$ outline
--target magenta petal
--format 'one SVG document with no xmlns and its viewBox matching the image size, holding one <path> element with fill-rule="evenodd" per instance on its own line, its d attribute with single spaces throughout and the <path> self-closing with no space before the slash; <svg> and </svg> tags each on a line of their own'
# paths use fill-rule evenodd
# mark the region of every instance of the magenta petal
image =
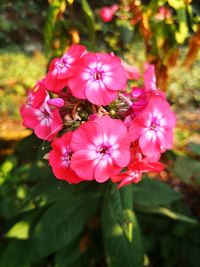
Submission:
<svg viewBox="0 0 200 267">
<path fill-rule="evenodd" d="M 85 180 L 93 180 L 94 178 L 94 172 L 96 165 L 98 161 L 97 156 L 95 151 L 83 150 L 79 150 L 73 154 L 71 161 L 71 167 L 79 177 Z"/>
<path fill-rule="evenodd" d="M 106 137 L 108 137 L 108 139 L 111 135 L 113 142 L 112 140 L 112 144 L 117 143 L 113 141 L 115 140 L 116 141 L 120 138 L 126 138 L 127 141 L 129 141 L 129 136 L 127 136 L 127 128 L 123 122 L 121 120 L 117 119 L 112 119 L 111 117 L 107 116 L 102 116 L 104 117 L 99 117 L 95 122 L 100 126 L 98 127 L 103 128 L 106 133 Z"/>
<path fill-rule="evenodd" d="M 51 131 L 53 135 L 56 135 L 63 127 L 62 119 L 61 118 L 58 110 L 54 110 L 50 112 L 52 113 L 50 115 L 51 119 Z"/>
<path fill-rule="evenodd" d="M 125 88 L 126 87 L 127 77 L 126 73 L 122 67 L 120 65 L 117 70 L 112 70 L 112 72 L 105 73 L 105 75 L 103 75 L 103 82 L 106 87 L 111 90 L 121 90 Z"/>
<path fill-rule="evenodd" d="M 141 137 L 139 139 L 139 144 L 143 154 L 146 156 L 150 157 L 154 156 L 154 154 L 160 153 L 160 146 L 157 139 L 156 135 L 154 131 L 148 131 L 141 135 Z"/>
<path fill-rule="evenodd" d="M 138 139 L 141 135 L 142 134 L 146 131 L 146 128 L 144 128 L 139 124 L 134 121 L 133 121 L 130 126 L 129 129 L 129 135 L 132 142 L 134 142 L 138 140 Z"/>
<path fill-rule="evenodd" d="M 89 121 L 89 122 L 82 124 L 74 133 L 72 138 L 71 145 L 73 151 L 77 151 L 88 148 L 91 149 L 95 150 L 96 149 L 96 145 L 103 140 L 101 131 L 97 123 L 94 122 L 96 121 Z"/>
<path fill-rule="evenodd" d="M 83 77 L 81 77 L 77 75 L 78 76 L 74 76 L 70 78 L 69 77 L 68 84 L 69 88 L 73 96 L 78 98 L 81 99 L 86 99 L 85 94 L 86 82 L 81 78 Z"/>
<path fill-rule="evenodd" d="M 85 91 L 86 97 L 91 103 L 98 105 L 102 105 L 104 106 L 109 104 L 114 101 L 117 97 L 117 94 L 119 94 L 115 91 L 108 90 L 101 81 L 95 81 L 88 84 Z"/>
<path fill-rule="evenodd" d="M 57 79 L 57 76 L 54 76 L 50 71 L 45 78 L 44 81 L 44 83 L 45 85 L 48 90 L 53 92 L 55 93 L 59 93 L 63 88 L 67 86 L 68 79 Z"/>
<path fill-rule="evenodd" d="M 64 100 L 61 98 L 54 98 L 49 100 L 46 102 L 50 105 L 54 106 L 58 108 L 60 108 L 64 106 Z"/>
<path fill-rule="evenodd" d="M 156 132 L 156 135 L 159 141 L 160 145 L 167 149 L 168 149 L 172 148 L 173 136 L 172 130 L 170 129 L 163 129 L 161 132 L 161 130 Z"/>
<path fill-rule="evenodd" d="M 31 107 L 26 107 L 28 108 L 22 107 L 20 111 L 21 115 L 23 119 L 23 125 L 26 127 L 33 129 L 36 127 L 39 122 L 39 119 L 37 115 L 36 114 L 37 112 L 41 112 L 37 109 L 35 109 Z"/>
<path fill-rule="evenodd" d="M 99 161 L 96 166 L 94 175 L 97 182 L 102 183 L 106 181 L 112 176 L 116 175 L 120 172 L 121 168 L 118 166 L 114 165 L 111 158 L 106 155 L 107 156 L 102 157 Z"/>
<path fill-rule="evenodd" d="M 65 180 L 70 183 L 76 184 L 82 181 L 69 166 L 66 166 L 62 160 L 61 156 L 62 155 L 52 150 L 49 154 L 49 163 L 51 166 L 54 174 L 58 179 Z"/>
<path fill-rule="evenodd" d="M 114 163 L 118 166 L 122 167 L 126 167 L 129 164 L 130 160 L 130 153 L 129 146 L 130 148 L 130 143 L 128 138 L 124 138 L 124 139 L 119 140 L 117 144 L 119 145 L 119 148 L 113 151 L 113 153 L 111 155 L 112 158 Z"/>
<path fill-rule="evenodd" d="M 42 122 L 41 120 L 39 124 L 38 122 L 38 125 L 34 128 L 34 132 L 38 138 L 39 137 L 41 139 L 49 141 L 51 141 L 55 135 L 56 134 L 52 135 L 51 130 L 50 124 L 49 120 L 45 120 L 45 123 L 43 119 Z"/>
<path fill-rule="evenodd" d="M 145 88 L 147 91 L 151 90 L 155 90 L 157 89 L 156 84 L 155 68 L 155 66 L 153 65 L 148 65 L 148 66 L 144 74 L 144 82 Z"/>
</svg>

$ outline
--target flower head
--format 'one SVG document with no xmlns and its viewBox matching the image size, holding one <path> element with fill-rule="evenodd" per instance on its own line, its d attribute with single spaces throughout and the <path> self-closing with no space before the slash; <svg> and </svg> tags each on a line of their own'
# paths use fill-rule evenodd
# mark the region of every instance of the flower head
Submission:
<svg viewBox="0 0 200 267">
<path fill-rule="evenodd" d="M 20 110 L 23 121 L 24 126 L 33 129 L 36 136 L 47 141 L 51 141 L 62 128 L 62 120 L 59 113 L 58 109 L 54 106 L 54 107 L 51 106 L 50 99 L 49 95 L 45 89 L 43 81 L 39 81 L 32 91 L 29 92 L 29 96 L 26 104 L 22 106 Z"/>
<path fill-rule="evenodd" d="M 73 154 L 71 147 L 71 140 L 73 133 L 74 132 L 68 132 L 61 137 L 52 142 L 52 149 L 49 154 L 49 163 L 52 168 L 54 175 L 59 179 L 65 180 L 71 183 L 78 183 L 82 181 L 71 168 L 70 166 L 71 162 L 71 158 Z"/>
<path fill-rule="evenodd" d="M 130 152 L 129 150 L 130 142 L 126 127 L 121 120 L 112 119 L 108 116 L 100 117 L 93 121 L 90 121 L 83 124 L 74 132 L 71 143 L 71 147 L 74 152 L 73 156 L 71 160 L 71 167 L 76 173 L 80 177 L 85 180 L 95 180 L 99 182 L 104 182 L 113 176 L 119 173 L 123 167 L 127 166 L 130 160 Z"/>
<path fill-rule="evenodd" d="M 138 144 L 137 144 L 131 148 L 131 161 L 127 168 L 127 170 L 111 178 L 113 182 L 117 183 L 119 182 L 118 188 L 120 188 L 125 185 L 127 185 L 131 183 L 137 183 L 141 180 L 142 176 L 143 173 L 152 172 L 160 172 L 163 170 L 164 166 L 161 162 L 152 161 L 142 155 L 141 150 L 138 146 Z"/>
<path fill-rule="evenodd" d="M 120 7 L 116 4 L 115 4 L 111 6 L 105 6 L 100 9 L 100 13 L 99 13 L 102 20 L 103 21 L 107 23 L 108 22 L 112 21 L 113 17 L 118 9 Z"/>
<path fill-rule="evenodd" d="M 160 96 L 152 96 L 149 101 L 148 105 L 132 122 L 129 129 L 130 137 L 133 143 L 139 139 L 139 144 L 143 154 L 150 158 L 160 154 L 167 149 L 169 149 L 172 147 L 173 135 L 172 129 L 175 125 L 176 120 L 173 112 L 171 112 L 170 107 L 167 101 Z"/>
<path fill-rule="evenodd" d="M 50 65 L 49 70 L 45 78 L 44 82 L 47 89 L 58 94 L 67 84 L 68 79 L 72 73 L 72 69 L 74 64 L 77 63 L 86 51 L 85 47 L 80 45 L 72 45 L 69 49 L 63 56 L 62 58 L 56 58 L 51 61 Z"/>
<path fill-rule="evenodd" d="M 98 105 L 107 105 L 117 98 L 118 91 L 125 88 L 127 79 L 126 73 L 121 64 L 120 59 L 116 56 L 111 55 L 103 53 L 87 53 L 78 63 L 74 70 L 74 74 L 69 80 L 68 84 L 70 89 L 73 96 L 82 99 L 88 99 L 92 103 Z"/>
</svg>

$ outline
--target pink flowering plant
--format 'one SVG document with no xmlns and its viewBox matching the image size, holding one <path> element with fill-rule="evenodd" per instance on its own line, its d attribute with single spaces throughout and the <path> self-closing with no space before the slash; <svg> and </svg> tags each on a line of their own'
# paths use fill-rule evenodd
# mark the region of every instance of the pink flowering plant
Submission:
<svg viewBox="0 0 200 267">
<path fill-rule="evenodd" d="M 174 113 L 172 112 L 164 94 L 156 85 L 154 66 L 146 64 L 143 76 L 143 87 L 130 87 L 130 81 L 140 77 L 135 75 L 135 68 L 128 65 L 117 56 L 111 53 L 95 53 L 87 51 L 83 45 L 72 45 L 62 57 L 53 59 L 50 64 L 48 72 L 42 80 L 38 81 L 28 95 L 27 102 L 20 108 L 24 126 L 32 129 L 37 137 L 45 141 L 51 142 L 52 148 L 47 156 L 53 172 L 56 178 L 74 184 L 94 180 L 100 184 L 110 180 L 114 183 L 118 183 L 119 188 L 131 183 L 138 183 L 142 178 L 142 173 L 153 172 L 160 172 L 165 166 L 159 162 L 162 153 L 172 148 L 173 138 L 173 131 L 176 121 Z"/>
<path fill-rule="evenodd" d="M 172 148 L 173 140 L 173 130 L 175 126 L 176 120 L 164 93 L 156 85 L 155 69 L 153 65 L 145 64 L 143 74 L 134 66 L 130 66 L 113 53 L 91 52 L 81 45 L 72 45 L 62 57 L 53 59 L 50 63 L 46 76 L 38 82 L 28 93 L 27 99 L 20 110 L 24 126 L 33 130 L 35 135 L 42 141 L 43 145 L 49 142 L 49 150 L 45 150 L 45 157 L 48 161 L 53 175 L 71 189 L 80 188 L 77 194 L 60 198 L 62 217 L 60 212 L 58 218 L 52 217 L 53 223 L 50 232 L 46 232 L 45 223 L 36 231 L 36 245 L 33 252 L 40 256 L 40 251 L 44 251 L 42 255 L 49 255 L 52 246 L 50 240 L 55 239 L 54 228 L 59 231 L 59 220 L 66 216 L 68 220 L 68 227 L 72 227 L 74 234 L 76 231 L 73 224 L 73 218 L 79 218 L 81 230 L 87 221 L 99 210 L 102 200 L 101 222 L 106 253 L 110 255 L 111 266 L 143 267 L 143 253 L 141 235 L 133 207 L 133 184 L 139 183 L 142 179 L 143 174 L 161 172 L 165 167 L 160 161 L 161 155 L 167 150 Z M 73 213 L 64 215 L 63 207 Z M 61 241 L 68 237 L 57 233 Z M 120 231 L 119 240 L 116 240 L 116 229 Z M 41 242 L 37 232 L 46 240 Z M 48 241 L 48 246 L 43 248 L 42 243 Z M 92 190 L 87 187 L 83 187 L 91 184 Z M 113 243 L 118 247 L 113 248 Z"/>
</svg>

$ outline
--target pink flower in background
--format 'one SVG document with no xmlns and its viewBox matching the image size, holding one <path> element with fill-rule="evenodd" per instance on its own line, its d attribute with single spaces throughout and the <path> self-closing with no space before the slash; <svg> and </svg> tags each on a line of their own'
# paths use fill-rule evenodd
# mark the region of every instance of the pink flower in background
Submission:
<svg viewBox="0 0 200 267">
<path fill-rule="evenodd" d="M 74 75 L 69 78 L 68 84 L 70 89 L 73 96 L 82 99 L 88 99 L 92 103 L 98 105 L 107 105 L 117 98 L 118 91 L 126 88 L 127 76 L 125 71 L 121 64 L 120 59 L 116 56 L 111 55 L 104 53 L 87 53 L 78 63 L 74 69 Z"/>
<path fill-rule="evenodd" d="M 119 6 L 116 4 L 115 4 L 111 6 L 105 6 L 100 9 L 100 13 L 99 13 L 102 20 L 103 21 L 107 23 L 108 22 L 112 21 L 113 17 L 118 9 L 119 9 Z"/>
<path fill-rule="evenodd" d="M 23 125 L 29 128 L 33 129 L 36 136 L 42 139 L 49 141 L 51 141 L 62 128 L 62 120 L 60 116 L 59 112 L 57 108 L 51 108 L 48 103 L 50 99 L 49 95 L 45 89 L 44 88 L 43 81 L 39 83 L 38 84 L 38 85 L 34 90 L 29 93 L 29 97 L 27 103 L 28 104 L 23 105 L 21 108 L 20 112 L 23 119 Z"/>
<path fill-rule="evenodd" d="M 103 116 L 105 117 L 100 117 L 93 121 L 90 121 L 83 124 L 74 132 L 71 143 L 72 150 L 74 151 L 71 161 L 71 167 L 76 173 L 80 177 L 84 180 L 95 180 L 100 183 L 104 182 L 121 171 L 121 169 L 129 164 L 130 158 L 130 153 L 129 149 L 130 145 L 130 142 L 126 127 L 122 121 L 115 119 L 113 119 L 108 116 Z"/>
<path fill-rule="evenodd" d="M 61 137 L 52 142 L 52 149 L 49 154 L 49 163 L 52 168 L 54 175 L 59 179 L 65 180 L 70 183 L 78 183 L 82 181 L 71 168 L 70 166 L 71 160 L 71 158 L 73 154 L 71 148 L 71 140 L 73 133 L 74 132 L 68 132 Z"/>
<path fill-rule="evenodd" d="M 148 105 L 144 111 L 140 113 L 137 117 L 134 118 L 129 129 L 130 137 L 132 142 L 139 141 L 139 145 L 143 154 L 150 158 L 163 152 L 163 151 L 172 147 L 173 135 L 172 128 L 174 128 L 176 120 L 173 112 L 171 112 L 170 107 L 167 101 L 160 96 L 152 96 L 149 101 Z"/>
<path fill-rule="evenodd" d="M 86 50 L 84 46 L 80 45 L 72 45 L 67 52 L 67 53 L 64 54 L 62 58 L 56 58 L 51 61 L 50 65 L 49 70 L 44 80 L 45 85 L 47 89 L 53 92 L 58 93 L 65 87 L 67 86 L 67 82 L 72 72 L 73 66 L 73 65 L 79 61 L 82 56 L 86 53 Z"/>
<path fill-rule="evenodd" d="M 155 15 L 155 18 L 159 20 L 162 20 L 171 18 L 172 14 L 170 9 L 166 7 L 160 7 L 158 11 Z"/>
</svg>

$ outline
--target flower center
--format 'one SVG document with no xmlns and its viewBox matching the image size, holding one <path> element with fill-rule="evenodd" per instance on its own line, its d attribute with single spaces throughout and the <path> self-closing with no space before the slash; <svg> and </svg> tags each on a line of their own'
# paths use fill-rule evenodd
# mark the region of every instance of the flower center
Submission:
<svg viewBox="0 0 200 267">
<path fill-rule="evenodd" d="M 63 152 L 62 160 L 65 164 L 69 165 L 72 157 L 72 151 L 71 150 L 67 150 L 64 154 Z"/>
<path fill-rule="evenodd" d="M 159 124 L 156 117 L 153 117 L 151 123 L 151 128 L 150 126 L 151 130 L 157 131 L 156 130 Z"/>
<path fill-rule="evenodd" d="M 99 80 L 103 77 L 102 76 L 101 72 L 95 72 L 94 74 L 94 78 L 95 80 Z"/>
<path fill-rule="evenodd" d="M 64 68 L 64 66 L 65 66 L 63 62 L 59 62 L 58 67 L 60 68 Z"/>
<path fill-rule="evenodd" d="M 98 152 L 99 152 L 101 156 L 103 156 L 107 154 L 109 155 L 110 153 L 109 149 L 110 151 L 110 146 L 108 145 L 102 145 L 99 150 Z"/>
</svg>

